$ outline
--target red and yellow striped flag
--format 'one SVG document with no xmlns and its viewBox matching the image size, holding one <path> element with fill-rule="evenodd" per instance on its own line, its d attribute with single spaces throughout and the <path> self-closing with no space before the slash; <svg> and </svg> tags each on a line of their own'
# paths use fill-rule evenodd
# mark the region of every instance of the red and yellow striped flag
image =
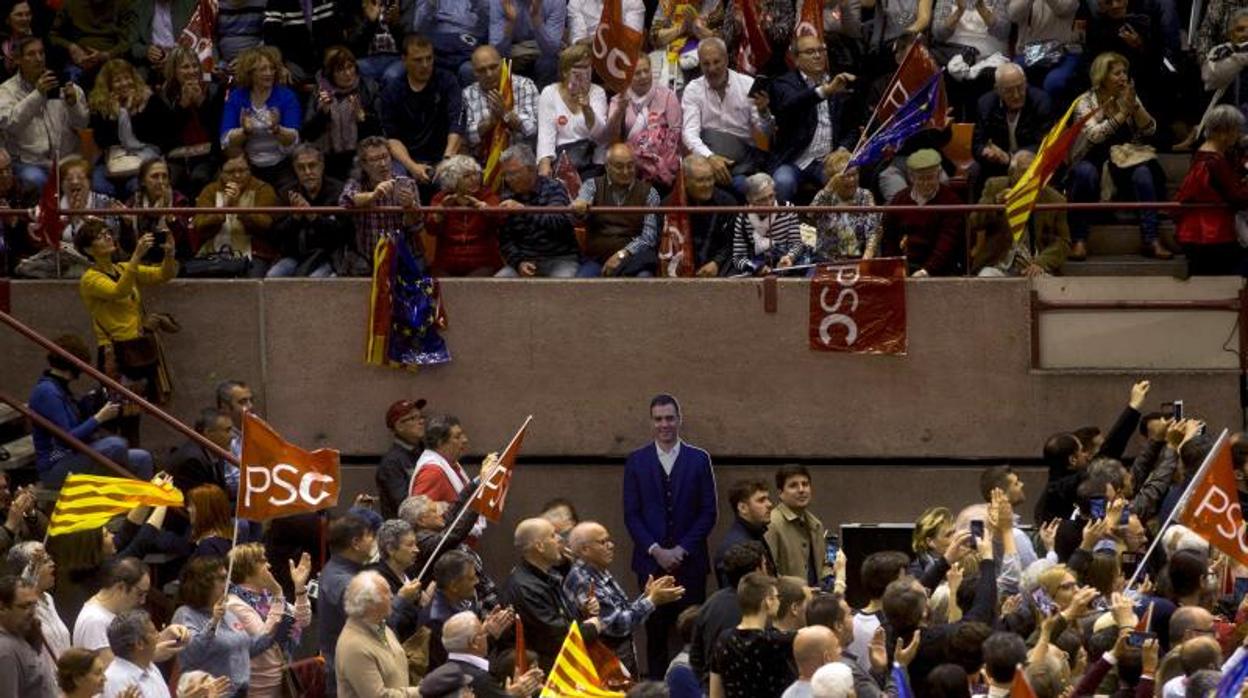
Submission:
<svg viewBox="0 0 1248 698">
<path fill-rule="evenodd" d="M 64 482 L 50 521 L 48 535 L 53 536 L 102 527 L 116 515 L 126 513 L 139 506 L 183 506 L 183 493 L 170 483 L 160 486 L 136 479 L 76 474 L 70 474 Z"/>
<path fill-rule="evenodd" d="M 390 236 L 382 235 L 373 252 L 374 259 L 373 280 L 370 293 L 370 306 L 365 363 L 373 365 L 384 366 L 388 364 L 388 344 L 393 311 L 392 295 L 393 269 L 396 262 L 395 243 Z"/>
<path fill-rule="evenodd" d="M 623 698 L 625 693 L 606 689 L 591 658 L 577 623 L 573 622 L 541 693 L 541 698 Z"/>
<path fill-rule="evenodd" d="M 496 192 L 500 190 L 502 182 L 500 160 L 502 153 L 510 144 L 510 131 L 505 121 L 499 120 L 494 126 L 490 133 L 490 139 L 488 145 L 488 153 L 484 170 L 483 183 L 489 189 Z M 502 63 L 499 88 L 505 114 L 514 108 L 515 101 L 512 81 L 511 59 L 504 59 Z"/>
<path fill-rule="evenodd" d="M 1069 122 L 1074 112 L 1076 103 L 1072 102 L 1066 113 L 1052 128 L 1043 140 L 1031 164 L 1023 175 L 1006 194 L 1006 214 L 1015 243 L 1021 240 L 1039 195 L 1058 168 L 1065 160 L 1070 149 L 1088 120 L 1096 111 L 1091 112 L 1068 127 Z"/>
</svg>

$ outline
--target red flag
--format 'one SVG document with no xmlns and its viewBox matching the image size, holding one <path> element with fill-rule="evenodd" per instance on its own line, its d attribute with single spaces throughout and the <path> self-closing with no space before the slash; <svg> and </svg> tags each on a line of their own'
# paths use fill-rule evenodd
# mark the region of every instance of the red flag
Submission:
<svg viewBox="0 0 1248 698">
<path fill-rule="evenodd" d="M 771 47 L 759 24 L 754 5 L 754 0 L 739 0 L 735 3 L 738 25 L 741 32 L 739 39 L 737 58 L 737 71 L 751 75 L 755 75 L 767 64 L 771 57 Z"/>
<path fill-rule="evenodd" d="M 823 0 L 800 0 L 800 10 L 797 24 L 794 34 L 795 38 L 802 36 L 816 36 L 822 40 L 824 36 L 823 17 Z"/>
<path fill-rule="evenodd" d="M 240 485 L 237 516 L 258 521 L 330 508 L 337 505 L 340 488 L 338 450 L 320 449 L 310 452 L 286 442 L 266 422 L 248 412 L 244 418 Z"/>
<path fill-rule="evenodd" d="M 518 613 L 515 617 L 515 633 L 516 637 L 514 650 L 515 654 L 515 672 L 517 676 L 523 675 L 529 670 L 524 631 L 522 619 Z"/>
<path fill-rule="evenodd" d="M 199 0 L 193 13 L 186 26 L 182 29 L 178 39 L 178 43 L 193 50 L 200 61 L 203 70 L 205 74 L 211 73 L 213 68 L 213 36 L 215 35 L 218 10 L 218 0 Z"/>
<path fill-rule="evenodd" d="M 659 277 L 692 277 L 695 272 L 694 252 L 692 234 L 688 213 L 667 213 L 664 220 L 664 226 L 661 232 L 658 251 Z M 684 185 L 684 169 L 682 165 L 677 171 L 670 206 L 685 206 L 687 202 Z"/>
<path fill-rule="evenodd" d="M 582 182 L 579 172 L 573 164 L 568 153 L 565 152 L 558 156 L 555 167 L 554 178 L 564 184 L 569 194 L 569 198 L 575 200 L 578 195 Z"/>
<path fill-rule="evenodd" d="M 887 354 L 906 354 L 906 340 L 905 260 L 901 258 L 882 258 L 821 265 L 812 279 L 810 289 L 809 336 L 811 349 L 822 351 Z"/>
<path fill-rule="evenodd" d="M 1036 695 L 1027 681 L 1023 667 L 1019 665 L 1016 670 L 1010 690 L 1010 698 L 1036 698 Z"/>
<path fill-rule="evenodd" d="M 873 125 L 877 128 L 887 122 L 889 118 L 917 92 L 927 85 L 931 78 L 941 70 L 922 42 L 916 41 L 909 48 L 870 119 L 863 135 L 864 140 L 870 134 Z M 935 128 L 942 128 L 946 125 L 947 101 L 944 85 L 942 80 L 936 107 L 933 111 L 931 122 Z"/>
<path fill-rule="evenodd" d="M 1239 504 L 1228 434 L 1224 431 L 1206 458 L 1182 501 L 1179 520 L 1215 547 L 1242 564 L 1248 565 L 1248 542 L 1245 538 L 1245 525 Z"/>
<path fill-rule="evenodd" d="M 592 44 L 593 68 L 609 91 L 623 93 L 629 88 L 642 43 L 643 35 L 637 30 L 626 25 L 623 20 L 622 0 L 605 0 L 597 29 L 595 31 Z"/>
<path fill-rule="evenodd" d="M 468 505 L 493 523 L 497 523 L 501 520 L 512 472 L 528 426 L 532 419 L 530 414 L 500 456 L 498 466 L 490 472 L 488 480 L 482 484 Z"/>
<path fill-rule="evenodd" d="M 1135 631 L 1140 632 L 1148 632 L 1150 628 L 1155 604 L 1155 601 L 1149 603 L 1149 605 L 1144 615 L 1138 619 Z"/>
<path fill-rule="evenodd" d="M 64 220 L 59 214 L 59 164 L 54 156 L 52 163 L 50 175 L 42 190 L 35 217 L 43 241 L 46 246 L 53 249 L 58 249 L 65 224 Z"/>
</svg>

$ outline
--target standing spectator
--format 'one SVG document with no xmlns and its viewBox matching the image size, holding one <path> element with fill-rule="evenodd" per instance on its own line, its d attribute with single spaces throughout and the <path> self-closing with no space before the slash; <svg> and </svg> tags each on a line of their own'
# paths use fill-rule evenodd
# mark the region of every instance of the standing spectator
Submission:
<svg viewBox="0 0 1248 698">
<path fill-rule="evenodd" d="M 348 20 L 347 44 L 352 54 L 358 59 L 358 69 L 361 76 L 377 83 L 389 82 L 402 77 L 403 69 L 399 51 L 399 40 L 404 34 L 400 3 L 384 0 L 367 0 L 358 5 L 358 14 Z M 411 8 L 411 3 L 404 3 L 402 7 Z"/>
<path fill-rule="evenodd" d="M 239 56 L 235 64 L 236 85 L 225 102 L 220 127 L 221 148 L 242 147 L 257 176 L 274 187 L 290 180 L 289 153 L 298 140 L 302 117 L 298 99 L 293 90 L 285 84 L 281 54 L 274 46 L 249 48 Z"/>
<path fill-rule="evenodd" d="M 424 626 L 419 620 L 421 610 L 421 581 L 409 578 L 407 571 L 413 568 L 418 552 L 416 535 L 410 524 L 400 519 L 384 521 L 377 530 L 377 546 L 379 559 L 367 568 L 381 574 L 390 587 L 391 593 L 397 596 L 387 623 L 400 639 L 406 642 L 419 627 Z M 430 666 L 436 664 L 430 651 Z M 437 633 L 432 633 L 430 639 L 431 645 Z"/>
<path fill-rule="evenodd" d="M 30 540 L 16 544 L 9 549 L 5 562 L 10 573 L 19 575 L 23 583 L 28 584 L 36 593 L 35 616 L 39 623 L 43 651 L 54 664 L 71 646 L 71 633 L 59 614 L 51 592 L 56 583 L 56 565 L 41 542 Z"/>
<path fill-rule="evenodd" d="M 748 213 L 737 214 L 733 230 L 733 272 L 740 275 L 768 275 L 774 270 L 783 270 L 802 261 L 805 254 L 805 246 L 800 235 L 798 214 L 794 212 L 760 214 Z M 771 176 L 760 172 L 749 176 L 746 181 L 746 199 L 749 206 L 768 207 L 778 206 L 775 184 Z"/>
<path fill-rule="evenodd" d="M 1078 98 L 1072 118 L 1080 119 L 1091 114 L 1071 151 L 1068 193 L 1072 202 L 1096 202 L 1102 198 L 1101 174 L 1107 163 L 1115 189 L 1136 201 L 1157 201 L 1164 190 L 1164 174 L 1150 148 L 1140 146 L 1142 140 L 1150 138 L 1156 133 L 1157 123 L 1143 105 L 1128 74 L 1129 62 L 1118 53 L 1102 53 L 1093 61 L 1090 73 L 1092 88 Z M 1170 259 L 1174 255 L 1158 240 L 1158 220 L 1156 211 L 1141 210 L 1139 214 L 1143 254 L 1161 259 Z M 1091 212 L 1071 212 L 1070 217 L 1073 242 L 1070 259 L 1078 261 L 1086 258 Z"/>
<path fill-rule="evenodd" d="M 587 45 L 573 45 L 562 51 L 559 57 L 559 81 L 544 88 L 538 100 L 538 129 L 537 142 L 538 172 L 544 176 L 552 176 L 561 160 L 565 155 L 584 181 L 601 174 L 605 156 L 603 146 L 607 136 L 607 102 L 605 89 L 592 83 L 591 51 Z"/>
<path fill-rule="evenodd" d="M 571 216 L 563 213 L 543 214 L 507 215 L 499 232 L 500 246 L 506 266 L 495 275 L 501 277 L 533 277 L 572 278 L 579 268 L 579 252 Z M 500 159 L 500 167 L 505 186 L 501 208 L 517 208 L 564 207 L 569 205 L 569 195 L 563 184 L 556 180 L 540 174 L 533 150 L 526 145 L 516 144 L 505 150 Z"/>
<path fill-rule="evenodd" d="M 882 213 L 842 213 L 808 213 L 805 219 L 816 227 L 816 241 L 812 253 L 815 261 L 821 262 L 852 258 L 872 259 L 877 255 L 882 235 Z M 826 184 L 812 199 L 811 206 L 875 206 L 875 199 L 870 190 L 860 186 L 859 169 L 849 165 L 852 156 L 847 150 L 841 149 L 828 155 L 824 162 Z"/>
<path fill-rule="evenodd" d="M 472 82 L 474 66 L 471 62 L 476 49 L 488 45 L 491 4 L 484 0 L 419 0 L 412 4 L 404 4 L 402 21 L 408 32 L 427 36 L 433 44 L 436 65 L 456 76 L 461 84 L 467 86 Z"/>
<path fill-rule="evenodd" d="M 593 41 L 599 27 L 604 4 L 604 0 L 567 0 L 568 43 L 572 44 Z M 623 25 L 636 31 L 640 34 L 645 34 L 645 7 L 642 0 L 621 0 Z"/>
<path fill-rule="evenodd" d="M 1016 243 L 1004 212 L 978 212 L 971 215 L 969 225 L 974 242 L 971 253 L 971 273 L 981 276 L 1023 275 L 1029 277 L 1060 273 L 1070 249 L 1070 234 L 1065 211 L 1045 210 L 1032 212 L 1023 240 Z M 1011 157 L 1008 175 L 1004 177 L 994 177 L 986 181 L 980 204 L 1004 204 L 1006 194 L 1021 178 L 1034 159 L 1034 154 L 1027 150 L 1020 150 Z M 1037 201 L 1041 203 L 1063 203 L 1066 199 L 1049 185 L 1038 194 Z"/>
<path fill-rule="evenodd" d="M 612 140 L 624 139 L 630 146 L 637 162 L 638 176 L 665 192 L 670 191 L 680 164 L 679 152 L 682 126 L 681 100 L 673 90 L 655 82 L 649 56 L 643 53 L 638 56 L 629 90 L 611 98 L 607 119 L 607 135 Z"/>
<path fill-rule="evenodd" d="M 176 624 L 167 626 L 164 631 L 158 631 L 150 616 L 145 610 L 135 609 L 120 613 L 108 624 L 107 635 L 110 661 L 106 670 L 103 698 L 131 698 L 135 686 L 141 698 L 171 698 L 167 685 L 156 664 L 166 661 L 178 653 L 184 644 L 190 640 L 190 632 L 185 628 Z"/>
<path fill-rule="evenodd" d="M 410 686 L 407 656 L 399 640 L 385 622 L 391 613 L 392 594 L 385 580 L 377 572 L 367 571 L 354 576 L 344 591 L 344 609 L 347 617 L 341 631 L 321 641 L 323 646 L 327 640 L 337 645 L 338 650 L 327 657 L 334 657 L 335 665 L 328 665 L 331 677 L 337 676 L 334 689 L 329 689 L 327 693 L 345 698 L 369 698 L 376 696 L 421 698 L 422 691 Z"/>
<path fill-rule="evenodd" d="M 464 136 L 472 153 L 483 163 L 487 160 L 491 132 L 500 121 L 508 128 L 511 143 L 522 142 L 533 145 L 538 132 L 538 91 L 532 80 L 516 73 L 511 73 L 511 86 L 513 97 L 513 106 L 511 110 L 504 109 L 501 93 L 502 58 L 494 46 L 481 46 L 472 52 L 471 67 L 476 81 L 463 89 L 464 125 Z"/>
<path fill-rule="evenodd" d="M 283 257 L 269 269 L 268 277 L 297 276 L 323 278 L 333 275 L 335 259 L 341 259 L 350 243 L 351 230 L 349 222 L 333 214 L 310 213 L 305 215 L 289 215 L 279 218 L 274 227 L 273 236 L 279 245 Z M 304 208 L 316 206 L 337 206 L 343 189 L 343 182 L 326 176 L 326 158 L 318 148 L 305 143 L 296 146 L 292 158 L 297 181 L 284 192 L 284 204 Z"/>
<path fill-rule="evenodd" d="M 909 563 L 908 570 L 912 576 L 923 579 L 929 569 L 938 564 L 938 559 L 942 557 L 949 548 L 955 533 L 953 514 L 945 507 L 931 507 L 923 512 L 915 522 L 911 547 L 915 559 Z"/>
<path fill-rule="evenodd" d="M 765 570 L 770 574 L 776 574 L 776 566 L 770 548 L 767 544 L 765 537 L 770 521 L 773 505 L 766 481 L 760 480 L 739 480 L 733 483 L 728 494 L 728 501 L 734 514 L 734 520 L 715 552 L 714 567 L 717 582 L 720 589 L 730 586 L 724 563 L 728 551 L 736 545 L 752 541 L 760 544 L 765 555 L 767 565 Z"/>
<path fill-rule="evenodd" d="M 893 212 L 886 210 L 883 222 L 882 256 L 906 256 L 911 277 L 943 276 L 958 275 L 964 270 L 965 242 L 963 213 Z M 940 205 L 958 204 L 962 201 L 940 179 L 940 153 L 931 149 L 922 149 L 910 155 L 906 162 L 911 186 L 893 198 L 890 205 L 921 206 L 929 203 Z M 904 248 L 901 244 L 903 236 L 906 241 Z"/>
<path fill-rule="evenodd" d="M 225 492 L 220 487 L 213 485 L 199 485 L 189 491 L 186 495 L 188 517 L 191 525 L 190 542 L 195 545 L 192 558 L 208 557 L 219 558 L 227 556 L 234 537 L 233 509 Z M 246 538 L 240 534 L 240 539 Z"/>
<path fill-rule="evenodd" d="M 418 35 L 410 35 L 403 42 L 403 61 L 406 72 L 402 79 L 397 79 L 384 86 L 381 95 L 381 124 L 393 158 L 418 182 L 429 185 L 432 181 L 434 165 L 459 152 L 464 130 L 462 91 L 454 75 L 434 67 L 434 49 L 429 40 Z"/>
<path fill-rule="evenodd" d="M 437 165 L 436 177 L 440 190 L 429 203 L 431 211 L 427 216 L 427 229 L 437 242 L 435 258 L 431 265 L 431 275 L 436 276 L 493 276 L 502 265 L 498 242 L 498 227 L 501 221 L 498 215 L 479 212 L 457 213 L 445 213 L 435 210 L 439 207 L 467 207 L 479 209 L 498 206 L 499 202 L 497 194 L 483 186 L 481 166 L 471 156 L 455 155 Z"/>
<path fill-rule="evenodd" d="M 393 173 L 390 147 L 384 137 L 365 137 L 358 145 L 359 174 L 345 184 L 340 202 L 343 206 L 364 208 L 400 206 L 410 210 L 403 213 L 372 213 L 352 216 L 355 222 L 355 238 L 353 247 L 345 251 L 341 263 L 334 266 L 340 276 L 371 276 L 373 256 L 378 243 L 383 236 L 392 235 L 402 244 L 406 244 L 417 257 L 423 257 L 423 247 L 420 239 L 421 217 L 416 210 L 419 206 L 417 181 L 410 177 Z"/>
<path fill-rule="evenodd" d="M 979 176 L 985 179 L 1006 175 L 1012 155 L 1022 150 L 1035 152 L 1052 125 L 1053 118 L 1050 98 L 1040 89 L 1029 86 L 1023 69 L 1011 62 L 996 68 L 994 90 L 979 98 L 977 107 L 978 117 L 974 131 L 972 152 L 981 169 Z"/>
<path fill-rule="evenodd" d="M 270 0 L 266 7 L 262 29 L 264 44 L 276 48 L 285 59 L 285 67 L 295 85 L 313 84 L 315 74 L 321 64 L 321 58 L 327 49 L 343 42 L 346 37 L 344 13 L 333 0 Z"/>
<path fill-rule="evenodd" d="M 252 278 L 263 278 L 280 255 L 270 232 L 274 217 L 265 213 L 245 214 L 196 213 L 193 220 L 196 240 L 197 257 L 223 252 L 249 258 L 245 273 Z M 243 149 L 231 145 L 225 150 L 218 178 L 207 186 L 197 197 L 196 207 L 208 209 L 228 207 L 259 208 L 277 206 L 277 197 L 272 185 L 254 175 L 246 153 Z"/>
<path fill-rule="evenodd" d="M 538 87 L 543 87 L 557 80 L 558 59 L 566 24 L 567 12 L 566 0 L 502 0 L 489 3 L 489 44 L 496 47 L 502 56 L 512 59 L 516 70 L 533 78 Z"/>
<path fill-rule="evenodd" d="M 242 54 L 251 49 L 261 46 L 263 42 L 263 27 L 268 0 L 222 0 L 219 4 L 215 41 L 223 66 L 227 73 L 237 74 L 238 61 Z"/>
<path fill-rule="evenodd" d="M 1224 36 L 1219 26 L 1218 39 L 1225 39 L 1225 43 L 1218 43 L 1202 56 L 1201 70 L 1205 91 L 1225 90 L 1228 96 L 1221 101 L 1236 105 L 1244 105 L 1248 100 L 1248 88 L 1243 81 L 1248 77 L 1242 70 L 1248 63 L 1248 53 L 1238 48 L 1248 40 L 1248 6 L 1235 11 L 1226 24 Z M 1230 3 L 1217 2 L 1213 5 L 1220 5 L 1224 7 Z"/>
<path fill-rule="evenodd" d="M 780 598 L 775 579 L 759 573 L 751 573 L 743 578 L 738 587 L 738 601 L 742 619 L 735 628 L 721 636 L 711 657 L 710 698 L 744 698 L 779 695 L 794 679 L 788 661 L 792 651 L 794 633 L 770 627 L 772 622 L 779 616 Z"/>
<path fill-rule="evenodd" d="M 52 45 L 68 53 L 67 74 L 71 80 L 90 86 L 97 71 L 109 60 L 124 57 L 128 52 L 130 27 L 134 20 L 133 7 L 123 0 L 98 0 L 90 2 L 66 2 L 60 8 L 53 23 L 49 37 Z"/>
<path fill-rule="evenodd" d="M 472 556 L 460 550 L 449 550 L 440 556 L 432 567 L 432 578 L 436 587 L 428 604 L 420 610 L 419 625 L 430 631 L 428 650 L 430 667 L 446 662 L 448 649 L 442 643 L 444 624 L 455 614 L 462 611 L 471 611 L 478 617 L 483 617 L 483 611 L 476 599 L 475 589 L 478 579 Z M 494 609 L 486 620 L 487 635 L 496 640 L 502 631 L 514 624 L 514 614 L 504 608 Z M 410 540 L 411 548 L 415 548 L 414 534 Z M 408 559 L 415 560 L 414 549 Z"/>
<path fill-rule="evenodd" d="M 294 604 L 286 602 L 281 587 L 274 577 L 262 545 L 255 543 L 244 543 L 231 550 L 232 577 L 225 609 L 236 617 L 242 630 L 255 640 L 274 633 L 287 613 L 293 615 L 294 623 L 289 633 L 275 639 L 274 645 L 263 652 L 251 655 L 247 694 L 256 698 L 277 698 L 282 694 L 284 668 L 298 643 L 299 635 L 311 623 L 311 610 L 308 598 L 307 582 L 311 572 L 311 557 L 305 552 L 296 566 L 293 560 L 287 562 L 295 591 Z"/>
<path fill-rule="evenodd" d="M 726 552 L 723 566 L 727 584 L 714 593 L 699 607 L 693 624 L 691 641 L 689 647 L 689 664 L 700 684 L 706 685 L 709 680 L 711 655 L 721 634 L 737 625 L 742 620 L 737 596 L 739 581 L 752 572 L 771 574 L 766 568 L 767 564 L 764 555 L 766 545 L 752 541 L 735 545 Z"/>
<path fill-rule="evenodd" d="M 142 141 L 141 135 L 158 132 L 169 119 L 160 99 L 153 100 L 151 90 L 134 67 L 123 58 L 114 58 L 103 64 L 89 98 L 89 103 L 92 114 L 90 124 L 95 142 L 104 152 L 103 162 L 95 166 L 92 182 L 93 190 L 117 199 L 129 198 L 138 188 L 137 172 L 141 161 L 159 156 L 159 147 Z"/>
<path fill-rule="evenodd" d="M 128 60 L 139 68 L 140 72 L 148 77 L 148 82 L 156 82 L 165 73 L 165 63 L 178 43 L 182 28 L 186 27 L 197 6 L 194 0 L 140 0 L 132 4 L 133 20 L 129 26 L 128 49 Z"/>
<path fill-rule="evenodd" d="M 0 692 L 7 696 L 57 696 L 56 680 L 50 663 L 28 639 L 37 622 L 38 593 L 34 586 L 16 576 L 8 575 L 0 577 Z"/>
<path fill-rule="evenodd" d="M 869 603 L 856 611 L 852 620 L 852 640 L 845 649 L 854 656 L 863 671 L 871 671 L 869 649 L 876 632 L 884 625 L 885 617 L 883 599 L 889 585 L 900 578 L 906 570 L 909 562 L 908 557 L 904 552 L 884 550 L 871 553 L 863 562 L 860 569 L 860 579 Z M 948 570 L 948 566 L 940 567 L 940 575 Z"/>
<path fill-rule="evenodd" d="M 163 125 L 161 146 L 169 163 L 171 181 L 174 188 L 189 199 L 193 199 L 216 175 L 216 163 L 219 156 L 219 123 L 224 109 L 223 92 L 218 84 L 203 79 L 203 69 L 195 53 L 186 47 L 178 46 L 171 49 L 164 65 L 164 79 L 159 89 L 159 94 L 169 114 L 169 121 Z"/>
<path fill-rule="evenodd" d="M 92 650 L 100 650 L 107 664 L 113 658 L 108 635 L 109 624 L 118 616 L 144 605 L 151 588 L 151 579 L 146 566 L 140 560 L 133 558 L 123 558 L 110 561 L 103 569 L 101 590 L 85 603 L 75 621 L 72 636 L 73 645 Z"/>
<path fill-rule="evenodd" d="M 380 96 L 373 79 L 361 76 L 355 56 L 346 47 L 334 46 L 325 52 L 323 68 L 316 76 L 316 86 L 308 100 L 302 134 L 303 141 L 314 143 L 324 155 L 326 169 L 334 179 L 344 179 L 349 176 L 359 141 L 364 138 L 381 134 L 381 124 L 378 116 Z"/>
<path fill-rule="evenodd" d="M 832 561 L 826 559 L 824 552 L 824 525 L 810 510 L 813 488 L 809 472 L 804 466 L 785 466 L 775 473 L 775 482 L 781 502 L 771 512 L 771 520 L 765 537 L 775 561 L 777 574 L 803 579 L 811 586 L 819 586 L 833 576 Z"/>
<path fill-rule="evenodd" d="M 353 514 L 347 514 L 331 521 L 326 537 L 331 557 L 320 574 L 316 613 L 318 620 L 318 640 L 321 653 L 325 658 L 327 695 L 335 695 L 336 686 L 334 658 L 337 642 L 347 620 L 348 610 L 344 599 L 348 585 L 374 555 L 376 546 L 376 537 L 366 521 Z M 389 614 L 389 587 L 380 576 L 375 576 L 385 592 L 387 601 L 385 611 L 378 620 L 371 624 L 374 628 L 384 623 Z M 406 675 L 406 660 L 402 664 Z M 360 610 L 356 605 L 357 616 Z"/>
<path fill-rule="evenodd" d="M 771 58 L 764 64 L 754 66 L 760 75 L 780 75 L 787 69 L 786 57 L 793 42 L 797 23 L 796 3 L 785 0 L 754 0 L 754 13 L 757 26 L 770 49 Z M 740 61 L 741 46 L 745 39 L 745 28 L 742 24 L 744 18 L 738 6 L 739 0 L 725 2 L 724 23 L 720 33 L 727 45 L 730 55 L 736 57 L 735 64 Z"/>
<path fill-rule="evenodd" d="M 1239 272 L 1242 253 L 1236 237 L 1234 212 L 1248 208 L 1248 188 L 1239 169 L 1232 164 L 1227 155 L 1239 142 L 1244 131 L 1245 118 L 1237 106 L 1221 105 L 1213 108 L 1205 120 L 1205 140 L 1192 157 L 1192 165 L 1175 199 L 1183 203 L 1224 204 L 1218 207 L 1181 210 L 1177 218 L 1177 238 L 1184 248 L 1190 275 L 1232 275 Z"/>
<path fill-rule="evenodd" d="M 56 662 L 57 682 L 65 698 L 94 698 L 103 692 L 106 665 L 97 652 L 80 648 L 70 648 Z"/>
<path fill-rule="evenodd" d="M 629 143 L 617 143 L 608 150 L 606 174 L 584 182 L 572 206 L 586 222 L 585 247 L 586 258 L 577 274 L 581 277 L 649 275 L 653 273 L 653 259 L 646 255 L 633 257 L 632 250 L 640 248 L 645 240 L 658 239 L 658 214 L 616 214 L 608 212 L 611 206 L 656 207 L 660 206 L 660 197 L 648 181 L 639 178 L 635 157 Z M 585 215 L 591 204 L 596 210 Z"/>
<path fill-rule="evenodd" d="M 423 452 L 426 420 L 423 410 L 428 401 L 421 398 L 413 401 L 404 399 L 392 403 L 385 413 L 385 425 L 393 434 L 393 444 L 382 458 L 375 473 L 380 513 L 386 519 L 396 518 L 401 503 L 408 495 L 411 480 L 419 454 Z"/>
<path fill-rule="evenodd" d="M 183 194 L 171 187 L 170 167 L 164 158 L 158 156 L 147 159 L 140 165 L 137 175 L 138 189 L 128 202 L 127 207 L 136 211 L 149 208 L 188 207 L 192 205 Z M 139 235 L 145 232 L 157 233 L 157 237 L 166 236 L 174 240 L 175 260 L 184 261 L 193 256 L 191 237 L 191 216 L 184 214 L 161 214 L 157 215 L 140 215 L 132 219 L 127 219 L 127 223 L 123 228 L 123 234 L 127 239 L 122 242 L 123 249 L 133 249 Z M 148 260 L 153 258 L 149 253 Z"/>
<path fill-rule="evenodd" d="M 18 63 L 18 72 L 0 85 L 0 131 L 5 132 L 8 151 L 15 163 L 16 176 L 21 181 L 39 189 L 47 182 L 53 157 L 63 159 L 79 151 L 77 129 L 87 128 L 89 118 L 88 104 L 82 89 L 73 82 L 62 86 L 56 73 L 48 69 L 43 39 L 32 36 L 18 40 L 14 48 Z"/>
<path fill-rule="evenodd" d="M 434 501 L 452 503 L 456 501 L 463 490 L 470 485 L 471 479 L 459 464 L 459 458 L 466 453 L 469 441 L 458 419 L 448 415 L 436 415 L 428 420 L 424 434 L 425 449 L 417 460 L 409 485 L 408 496 L 425 495 Z"/>
<path fill-rule="evenodd" d="M 54 595 L 59 610 L 67 621 L 77 618 L 85 603 L 103 587 L 105 564 L 117 554 L 112 532 L 105 528 L 80 531 L 49 538 L 46 545 L 49 553 L 58 566 L 59 576 Z"/>
<path fill-rule="evenodd" d="M 242 620 L 227 605 L 227 578 L 225 559 L 218 557 L 195 557 L 183 568 L 178 593 L 180 604 L 173 616 L 173 622 L 184 626 L 191 632 L 191 638 L 180 653 L 180 666 L 183 671 L 204 671 L 215 676 L 228 676 L 236 693 L 248 688 L 253 657 L 258 657 L 282 642 L 289 633 L 294 620 L 293 616 L 281 615 L 266 632 L 253 634 L 242 628 Z"/>
<path fill-rule="evenodd" d="M 683 599 L 656 610 L 646 622 L 648 675 L 655 680 L 661 679 L 673 653 L 669 648 L 670 634 L 682 608 L 701 603 L 706 599 L 706 576 L 710 569 L 707 541 L 717 519 L 717 499 L 715 479 L 710 456 L 706 451 L 686 443 L 679 437 L 682 420 L 679 404 L 673 396 L 661 393 L 651 400 L 649 409 L 654 437 L 653 443 L 633 451 L 626 462 L 623 487 L 623 512 L 634 546 L 631 568 L 638 576 L 638 586 L 644 588 L 650 577 L 672 575 L 685 592 Z"/>
<path fill-rule="evenodd" d="M 488 611 L 498 607 L 498 591 L 493 581 L 486 572 L 481 557 L 466 543 L 480 516 L 474 509 L 469 509 L 448 532 L 448 527 L 455 517 L 446 515 L 447 507 L 444 502 L 436 502 L 423 494 L 406 498 L 399 509 L 399 517 L 408 522 L 415 531 L 418 544 L 417 556 L 411 568 L 418 570 L 425 569 L 432 559 L 435 565 L 441 555 L 451 550 L 457 550 L 469 556 L 473 562 L 477 579 L 475 594 L 481 609 Z M 460 496 L 455 509 L 464 506 L 473 493 L 473 489 L 466 489 Z M 432 599 L 435 604 L 439 597 L 435 592 Z M 438 543 L 445 537 L 442 547 L 438 549 Z M 433 557 L 436 549 L 438 556 Z"/>
<path fill-rule="evenodd" d="M 856 77 L 848 72 L 830 76 L 827 49 L 821 37 L 802 35 L 794 41 L 797 69 L 780 76 L 770 87 L 770 107 L 776 116 L 776 137 L 772 148 L 776 199 L 782 203 L 806 199 L 798 196 L 802 185 L 822 186 L 824 182 L 824 160 L 846 136 L 841 131 L 843 98 Z"/>
</svg>

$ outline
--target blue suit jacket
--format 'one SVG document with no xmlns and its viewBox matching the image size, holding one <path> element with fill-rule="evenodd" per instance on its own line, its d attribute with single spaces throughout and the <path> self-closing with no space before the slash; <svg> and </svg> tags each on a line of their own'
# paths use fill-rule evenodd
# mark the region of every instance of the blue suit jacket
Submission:
<svg viewBox="0 0 1248 698">
<path fill-rule="evenodd" d="M 682 442 L 679 455 L 672 471 L 673 501 L 673 528 L 667 531 L 662 470 L 655 445 L 651 443 L 631 453 L 626 462 L 623 487 L 623 503 L 625 520 L 634 544 L 632 567 L 643 586 L 648 575 L 658 577 L 666 574 L 647 551 L 656 542 L 660 547 L 680 546 L 689 554 L 675 572 L 676 582 L 686 588 L 686 601 L 699 602 L 704 599 L 706 578 L 710 568 L 707 540 L 716 523 L 717 513 L 716 485 L 710 457 L 706 451 Z"/>
</svg>

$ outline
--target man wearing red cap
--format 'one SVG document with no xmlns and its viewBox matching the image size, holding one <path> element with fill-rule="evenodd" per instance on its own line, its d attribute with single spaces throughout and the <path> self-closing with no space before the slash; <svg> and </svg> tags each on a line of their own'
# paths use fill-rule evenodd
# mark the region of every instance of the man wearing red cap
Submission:
<svg viewBox="0 0 1248 698">
<path fill-rule="evenodd" d="M 385 519 L 396 518 L 399 505 L 408 494 L 409 485 L 418 460 L 418 455 L 423 451 L 426 420 L 422 411 L 427 403 L 425 399 L 410 400 L 404 399 L 392 403 L 386 413 L 385 422 L 388 429 L 392 431 L 394 439 L 390 450 L 383 456 L 375 473 L 375 479 L 379 496 L 380 512 Z"/>
<path fill-rule="evenodd" d="M 458 463 L 459 458 L 467 451 L 468 439 L 457 418 L 447 415 L 436 415 L 428 420 L 424 436 L 425 449 L 418 459 L 409 485 L 408 496 L 424 495 L 435 501 L 455 503 L 463 489 L 471 484 L 471 479 Z"/>
</svg>

